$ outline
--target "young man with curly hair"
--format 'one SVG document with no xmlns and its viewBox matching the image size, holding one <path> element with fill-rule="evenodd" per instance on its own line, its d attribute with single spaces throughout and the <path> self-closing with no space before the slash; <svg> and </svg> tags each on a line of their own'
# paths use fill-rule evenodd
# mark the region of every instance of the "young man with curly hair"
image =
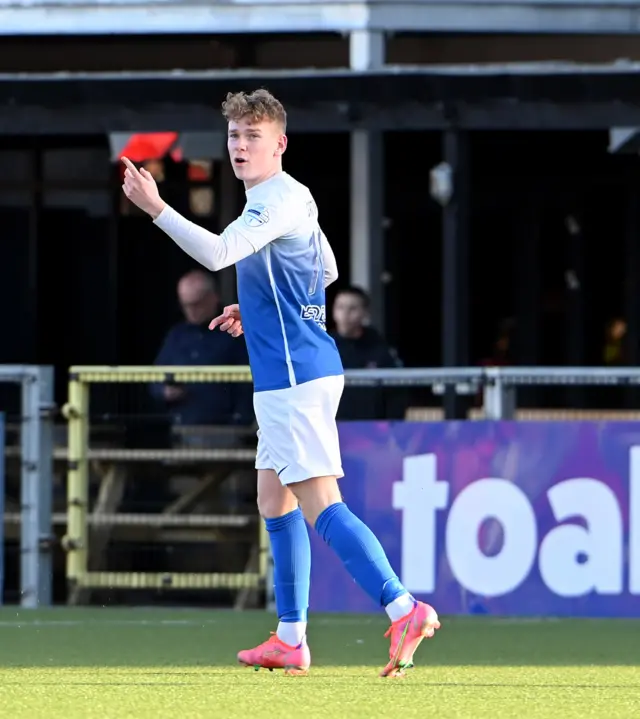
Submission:
<svg viewBox="0 0 640 719">
<path fill-rule="evenodd" d="M 236 177 L 245 183 L 246 203 L 243 213 L 218 236 L 190 222 L 164 203 L 150 174 L 127 161 L 123 190 L 127 197 L 139 207 L 190 256 L 212 271 L 236 265 L 239 303 L 225 308 L 209 325 L 236 336 L 245 334 L 254 384 L 254 406 L 259 429 L 256 465 L 259 510 L 268 530 L 274 562 L 275 594 L 279 623 L 276 632 L 266 642 L 238 654 L 239 662 L 248 666 L 283 669 L 290 674 L 307 674 L 312 660 L 306 638 L 311 556 L 306 521 L 336 553 L 357 583 L 389 615 L 390 657 L 380 676 L 399 677 L 413 664 L 413 655 L 421 641 L 440 627 L 437 614 L 431 606 L 415 600 L 403 586 L 373 532 L 344 504 L 337 480 L 343 476 L 336 415 L 344 384 L 343 367 L 334 341 L 326 331 L 325 288 L 338 277 L 334 254 L 319 224 L 317 207 L 309 189 L 282 170 L 282 158 L 287 148 L 286 113 L 281 103 L 264 89 L 249 93 L 228 94 L 222 108 L 228 127 L 228 150 Z"/>
</svg>

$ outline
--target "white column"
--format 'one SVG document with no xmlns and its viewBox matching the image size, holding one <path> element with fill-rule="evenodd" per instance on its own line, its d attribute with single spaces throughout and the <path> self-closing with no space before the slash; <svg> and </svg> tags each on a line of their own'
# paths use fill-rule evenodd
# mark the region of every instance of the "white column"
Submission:
<svg viewBox="0 0 640 719">
<path fill-rule="evenodd" d="M 383 156 L 383 133 L 357 129 L 351 133 L 351 175 L 350 282 L 361 287 L 370 293 L 372 298 L 372 322 L 384 332 L 384 299 L 383 295 L 384 251 L 383 223 L 384 219 Z M 385 38 L 381 32 L 355 31 L 350 34 L 350 66 L 353 71 L 364 71 L 379 68 L 384 64 Z"/>
<path fill-rule="evenodd" d="M 385 39 L 382 32 L 363 30 L 355 30 L 350 35 L 350 68 L 355 71 L 364 71 L 381 67 L 385 61 Z"/>
</svg>

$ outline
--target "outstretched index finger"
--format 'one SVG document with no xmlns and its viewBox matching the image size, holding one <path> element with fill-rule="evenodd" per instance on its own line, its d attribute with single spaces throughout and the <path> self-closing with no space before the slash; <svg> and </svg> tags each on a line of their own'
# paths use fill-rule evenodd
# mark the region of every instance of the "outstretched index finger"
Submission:
<svg viewBox="0 0 640 719">
<path fill-rule="evenodd" d="M 128 169 L 133 173 L 137 175 L 139 172 L 138 168 L 126 157 L 121 157 L 122 161 L 127 168 Z"/>
<path fill-rule="evenodd" d="M 223 322 L 227 319 L 224 314 L 222 314 L 212 319 L 209 325 L 209 330 L 213 330 L 217 327 Z"/>
</svg>

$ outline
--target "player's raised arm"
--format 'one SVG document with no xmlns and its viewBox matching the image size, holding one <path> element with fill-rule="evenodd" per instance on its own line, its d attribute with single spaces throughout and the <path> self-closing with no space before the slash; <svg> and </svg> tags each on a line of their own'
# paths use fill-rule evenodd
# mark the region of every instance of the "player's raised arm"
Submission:
<svg viewBox="0 0 640 719">
<path fill-rule="evenodd" d="M 234 264 L 252 254 L 277 236 L 277 221 L 259 231 L 250 226 L 259 222 L 255 218 L 255 209 L 249 208 L 243 216 L 247 225 L 247 232 L 231 230 L 238 223 L 242 223 L 242 217 L 233 223 L 221 236 L 213 233 L 188 220 L 164 202 L 159 194 L 157 186 L 152 176 L 144 169 L 138 170 L 130 160 L 122 158 L 126 168 L 123 187 L 126 196 L 141 209 L 151 216 L 155 224 L 174 240 L 187 254 L 209 270 L 217 271 Z M 264 208 L 263 217 L 270 217 L 268 210 Z"/>
<path fill-rule="evenodd" d="M 278 212 L 277 208 L 256 204 L 248 204 L 242 215 L 229 225 L 220 235 L 216 235 L 188 220 L 167 205 L 153 222 L 169 236 L 188 254 L 210 270 L 217 271 L 237 263 L 290 231 L 291 221 L 285 212 Z"/>
<path fill-rule="evenodd" d="M 248 202 L 241 216 L 231 223 L 222 233 L 222 238 L 230 245 L 241 243 L 248 243 L 252 248 L 251 252 L 257 252 L 276 239 L 286 237 L 296 226 L 300 219 L 304 214 L 305 205 L 294 201 L 289 203 L 280 200 L 267 204 L 256 202 Z"/>
<path fill-rule="evenodd" d="M 172 208 L 167 206 L 153 222 L 162 230 L 184 251 L 194 259 L 211 271 L 218 271 L 235 264 L 255 252 L 254 248 L 248 240 L 238 233 L 217 235 L 203 228 L 188 220 Z"/>
</svg>

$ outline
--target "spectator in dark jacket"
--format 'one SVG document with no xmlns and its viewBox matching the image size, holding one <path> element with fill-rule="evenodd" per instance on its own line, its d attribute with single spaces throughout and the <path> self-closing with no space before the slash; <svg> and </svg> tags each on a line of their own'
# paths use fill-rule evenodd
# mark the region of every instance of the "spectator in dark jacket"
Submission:
<svg viewBox="0 0 640 719">
<path fill-rule="evenodd" d="M 155 365 L 200 365 L 223 366 L 233 365 L 248 366 L 248 357 L 244 338 L 235 339 L 226 333 L 209 331 L 208 326 L 211 319 L 222 311 L 214 276 L 200 270 L 194 270 L 183 276 L 178 283 L 178 299 L 186 320 L 170 328 L 155 360 Z M 191 425 L 251 425 L 254 420 L 252 401 L 252 387 L 250 383 L 231 383 L 204 382 L 200 383 L 152 385 L 152 395 L 172 415 L 174 424 Z"/>
<path fill-rule="evenodd" d="M 340 291 L 336 296 L 333 304 L 332 313 L 335 329 L 331 333 L 338 348 L 345 369 L 386 368 L 403 366 L 394 349 L 390 347 L 379 332 L 368 324 L 370 301 L 369 296 L 359 287 L 350 286 Z M 404 401 L 396 399 L 392 399 L 393 390 L 347 386 L 344 391 L 337 419 L 346 420 L 399 419 L 404 417 Z"/>
</svg>

